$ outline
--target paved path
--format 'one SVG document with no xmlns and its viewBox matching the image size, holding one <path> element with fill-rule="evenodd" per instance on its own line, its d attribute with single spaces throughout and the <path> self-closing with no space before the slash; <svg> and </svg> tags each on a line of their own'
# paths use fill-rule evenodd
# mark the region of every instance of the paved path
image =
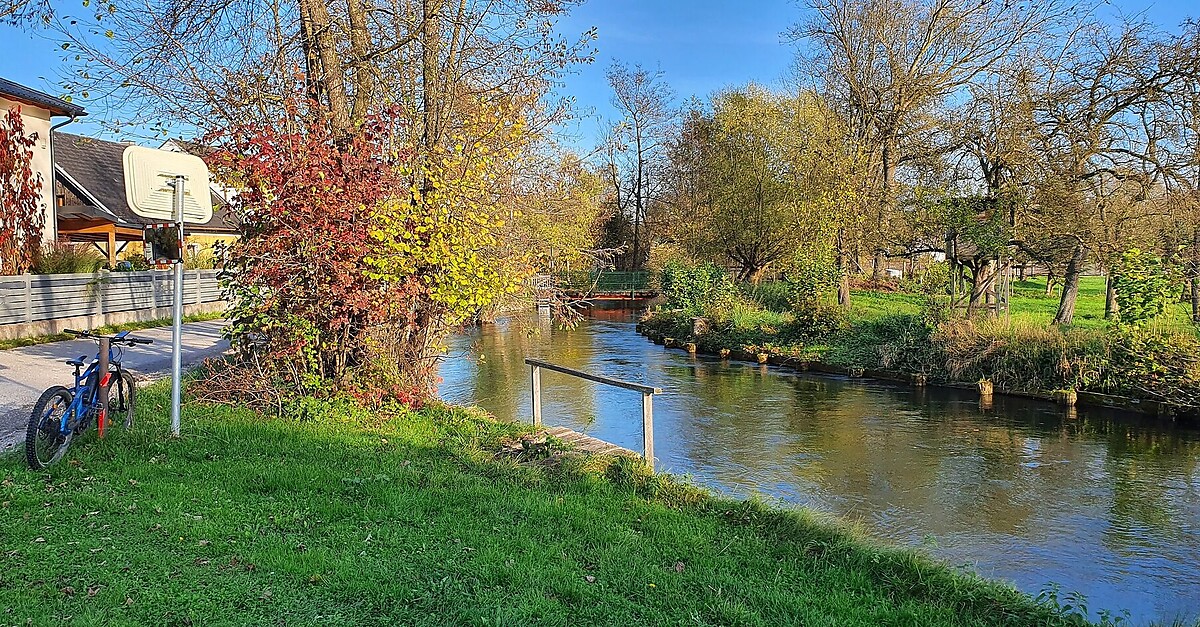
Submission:
<svg viewBox="0 0 1200 627">
<path fill-rule="evenodd" d="M 62 362 L 87 353 L 89 359 L 96 354 L 97 345 L 91 340 L 70 340 L 0 351 L 0 450 L 4 450 L 22 441 L 32 405 L 46 388 L 56 384 L 70 386 L 74 369 Z M 160 378 L 169 375 L 171 363 L 172 329 L 168 326 L 130 332 L 133 336 L 151 339 L 155 342 L 150 345 L 139 345 L 125 349 L 124 365 L 133 371 L 139 380 Z M 183 327 L 182 360 L 185 367 L 222 353 L 228 348 L 228 342 L 219 336 L 224 320 L 187 323 Z"/>
</svg>

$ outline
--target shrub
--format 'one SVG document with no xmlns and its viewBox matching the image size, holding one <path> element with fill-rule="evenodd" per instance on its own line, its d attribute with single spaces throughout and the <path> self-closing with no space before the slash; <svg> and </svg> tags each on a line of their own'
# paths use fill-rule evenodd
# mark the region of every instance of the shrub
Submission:
<svg viewBox="0 0 1200 627">
<path fill-rule="evenodd" d="M 1141 327 L 1119 327 L 1112 332 L 1112 357 L 1113 367 L 1105 383 L 1108 391 L 1141 397 L 1189 407 L 1200 407 L 1200 342 L 1194 334 L 1157 331 Z"/>
<path fill-rule="evenodd" d="M 1125 252 L 1115 266 L 1112 279 L 1119 310 L 1119 319 L 1122 324 L 1140 325 L 1161 315 L 1165 310 L 1176 288 L 1176 281 L 1160 258 L 1150 253 L 1135 248 Z"/>
<path fill-rule="evenodd" d="M 793 318 L 792 326 L 797 335 L 808 338 L 820 337 L 834 334 L 844 329 L 848 320 L 847 312 L 836 304 L 813 301 L 805 303 L 798 303 L 793 311 Z"/>
<path fill-rule="evenodd" d="M 227 334 L 243 363 L 255 365 L 253 375 L 289 390 L 290 395 L 316 394 L 344 382 L 348 374 L 366 364 L 376 353 L 372 335 L 387 322 L 390 297 L 401 288 L 367 276 L 365 259 L 374 253 L 372 231 L 378 226 L 372 216 L 377 206 L 392 193 L 406 189 L 386 148 L 391 139 L 389 120 L 375 119 L 345 144 L 336 141 L 329 126 L 317 120 L 304 120 L 299 111 L 289 111 L 289 117 L 275 126 L 231 128 L 208 139 L 220 147 L 210 158 L 211 167 L 222 176 L 242 183 L 238 209 L 246 216 L 240 223 L 240 238 L 230 246 L 222 282 L 230 301 Z"/>
<path fill-rule="evenodd" d="M 787 274 L 788 282 L 791 288 L 791 302 L 792 306 L 805 305 L 818 301 L 824 295 L 836 291 L 841 275 L 832 256 L 828 255 L 804 255 L 798 254 L 789 268 Z"/>
<path fill-rule="evenodd" d="M 56 242 L 46 245 L 37 255 L 31 271 L 36 274 L 61 274 L 94 273 L 104 266 L 107 261 L 87 244 L 76 244 L 60 242 Z"/>
<path fill-rule="evenodd" d="M 718 314 L 737 300 L 738 292 L 737 287 L 723 268 L 711 263 L 705 263 L 690 265 L 672 261 L 665 264 L 660 274 L 660 286 L 668 308 L 683 310 L 691 315 Z"/>
<path fill-rule="evenodd" d="M 32 170 L 34 140 L 31 134 L 26 133 L 19 107 L 14 107 L 0 115 L 0 273 L 13 274 L 22 274 L 36 262 L 46 218 L 41 207 L 41 192 L 44 181 Z"/>
<path fill-rule="evenodd" d="M 949 286 L 949 265 L 944 262 L 931 264 L 918 272 L 907 275 L 898 282 L 899 289 L 906 292 L 933 296 L 947 293 Z"/>
</svg>

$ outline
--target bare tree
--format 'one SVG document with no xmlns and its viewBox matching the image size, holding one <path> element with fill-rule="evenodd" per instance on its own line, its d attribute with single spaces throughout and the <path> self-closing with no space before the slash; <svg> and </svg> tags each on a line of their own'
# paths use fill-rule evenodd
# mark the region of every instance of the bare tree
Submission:
<svg viewBox="0 0 1200 627">
<path fill-rule="evenodd" d="M 605 74 L 613 91 L 612 104 L 623 117 L 611 125 L 603 151 L 608 158 L 607 169 L 614 189 L 616 205 L 621 212 L 631 211 L 633 230 L 630 250 L 625 256 L 627 270 L 639 269 L 644 261 L 643 250 L 649 251 L 649 244 L 643 246 L 643 238 L 649 240 L 646 224 L 648 212 L 661 182 L 656 174 L 678 114 L 673 105 L 674 94 L 664 80 L 661 71 L 649 71 L 639 65 L 630 66 L 614 61 Z"/>
<path fill-rule="evenodd" d="M 455 116 L 452 111 L 463 99 L 544 96 L 567 66 L 590 59 L 593 30 L 571 41 L 554 34 L 555 22 L 576 0 L 152 0 L 135 6 L 104 1 L 94 18 L 59 16 L 54 23 L 79 56 L 72 88 L 83 99 L 103 99 L 105 107 L 135 122 L 167 118 L 206 130 L 249 120 L 273 121 L 298 81 L 339 133 L 349 133 L 370 114 L 396 103 L 413 116 L 408 129 L 429 146 L 443 140 Z M 562 109 L 560 105 L 530 107 L 547 121 Z"/>
<path fill-rule="evenodd" d="M 1162 170 L 1163 212 L 1167 217 L 1163 226 L 1165 235 L 1175 235 L 1169 240 L 1186 249 L 1185 275 L 1187 279 L 1192 320 L 1200 324 L 1200 23 L 1189 21 L 1183 25 L 1181 36 L 1162 42 L 1162 60 L 1174 70 L 1175 78 L 1167 88 L 1164 99 L 1150 110 L 1144 125 L 1153 141 L 1148 142 L 1149 159 Z"/>
</svg>

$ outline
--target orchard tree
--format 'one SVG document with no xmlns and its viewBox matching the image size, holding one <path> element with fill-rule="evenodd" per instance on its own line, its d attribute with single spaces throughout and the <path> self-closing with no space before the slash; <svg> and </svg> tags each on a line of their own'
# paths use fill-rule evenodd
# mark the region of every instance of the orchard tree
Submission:
<svg viewBox="0 0 1200 627">
<path fill-rule="evenodd" d="M 1184 24 L 1182 34 L 1178 37 L 1161 42 L 1161 58 L 1174 69 L 1175 79 L 1167 86 L 1164 98 L 1151 108 L 1143 123 L 1143 128 L 1160 134 L 1149 133 L 1154 161 L 1161 170 L 1164 195 L 1162 201 L 1164 218 L 1162 228 L 1164 238 L 1183 248 L 1184 276 L 1187 281 L 1193 322 L 1200 323 L 1200 23 L 1190 21 Z"/>
<path fill-rule="evenodd" d="M 34 139 L 25 133 L 24 126 L 19 107 L 13 107 L 0 118 L 0 274 L 22 274 L 31 268 L 40 249 L 45 216 L 41 203 L 42 180 L 40 174 L 35 174 L 32 169 Z"/>
<path fill-rule="evenodd" d="M 1016 232 L 1024 247 L 1056 261 L 1063 267 L 1063 290 L 1053 324 L 1072 324 L 1080 277 L 1091 260 L 1107 264 L 1131 245 L 1156 208 L 1148 199 L 1161 184 L 1162 168 L 1157 164 L 1155 131 L 1143 124 L 1145 113 L 1157 106 L 1180 77 L 1176 67 L 1163 61 L 1154 31 L 1146 23 L 1126 23 L 1115 27 L 1091 22 L 1074 35 L 1063 53 L 1050 58 L 1043 72 L 1044 80 L 1035 98 L 1033 145 L 1040 159 L 1026 182 L 1031 200 L 1016 218 Z"/>
<path fill-rule="evenodd" d="M 841 232 L 841 255 L 857 257 L 859 245 L 871 248 L 874 275 L 879 275 L 898 217 L 900 171 L 921 162 L 931 160 L 958 148 L 957 134 L 945 115 L 956 97 L 1006 59 L 1014 57 L 1034 37 L 1049 28 L 1069 9 L 1065 1 L 1056 0 L 1035 3 L 983 2 L 967 0 L 807 0 L 810 18 L 792 27 L 786 35 L 797 44 L 800 80 L 814 82 L 843 116 L 850 139 L 865 161 L 869 195 L 860 194 L 858 211 L 866 217 L 860 228 Z"/>
</svg>

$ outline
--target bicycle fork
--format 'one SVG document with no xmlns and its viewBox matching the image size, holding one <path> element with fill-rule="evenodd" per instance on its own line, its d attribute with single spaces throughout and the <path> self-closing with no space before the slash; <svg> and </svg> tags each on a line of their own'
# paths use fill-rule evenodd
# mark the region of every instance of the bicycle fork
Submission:
<svg viewBox="0 0 1200 627">
<path fill-rule="evenodd" d="M 98 437 L 102 439 L 104 437 L 106 425 L 106 417 L 108 409 L 108 392 L 109 386 L 112 376 L 112 372 L 106 372 L 100 380 L 98 392 L 101 398 L 98 404 L 97 417 L 97 423 Z"/>
</svg>

